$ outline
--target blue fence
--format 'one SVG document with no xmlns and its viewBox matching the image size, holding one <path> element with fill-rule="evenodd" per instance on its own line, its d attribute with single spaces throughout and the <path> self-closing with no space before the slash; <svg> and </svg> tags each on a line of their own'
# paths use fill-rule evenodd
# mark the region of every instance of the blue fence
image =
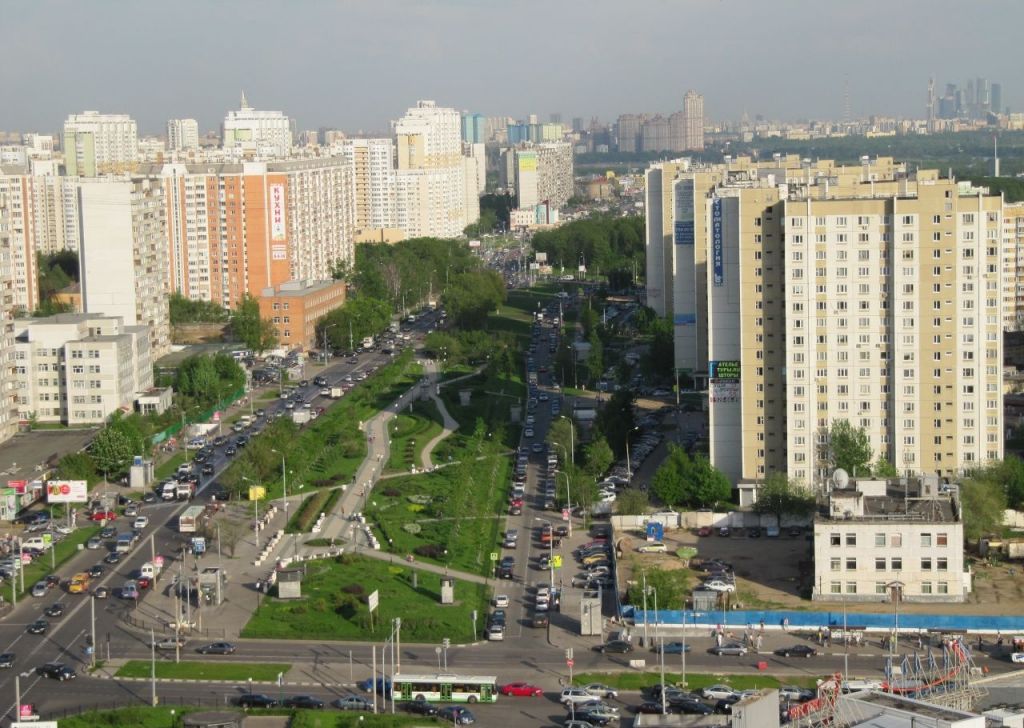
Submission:
<svg viewBox="0 0 1024 728">
<path fill-rule="evenodd" d="M 648 623 L 658 622 L 668 625 L 682 625 L 685 616 L 685 625 L 697 627 L 727 626 L 743 628 L 749 625 L 759 626 L 761 621 L 769 628 L 781 628 L 785 624 L 791 630 L 817 629 L 823 627 L 841 628 L 844 623 L 843 611 L 740 610 L 700 612 L 673 610 L 647 610 Z M 933 630 L 1024 634 L 1024 616 L 1002 616 L 898 613 L 898 624 L 900 631 L 920 631 Z M 893 613 L 864 613 L 847 611 L 845 619 L 847 626 L 877 631 L 888 631 L 894 628 L 897 618 Z M 623 606 L 623 617 L 640 624 L 644 618 L 644 611 L 631 606 Z"/>
</svg>

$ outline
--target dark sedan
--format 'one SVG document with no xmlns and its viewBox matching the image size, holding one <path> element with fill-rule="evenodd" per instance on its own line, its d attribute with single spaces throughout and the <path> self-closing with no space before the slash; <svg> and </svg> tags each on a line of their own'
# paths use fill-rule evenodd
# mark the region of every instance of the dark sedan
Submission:
<svg viewBox="0 0 1024 728">
<path fill-rule="evenodd" d="M 262 694 L 245 693 L 238 698 L 237 703 L 240 707 L 247 708 L 272 708 L 277 705 L 277 701 L 269 696 Z"/>
<path fill-rule="evenodd" d="M 808 658 L 818 655 L 817 650 L 810 646 L 801 644 L 797 644 L 792 646 L 776 649 L 773 654 L 784 657 L 803 657 Z"/>
<path fill-rule="evenodd" d="M 690 652 L 692 646 L 688 643 L 685 644 L 681 642 L 677 641 L 673 642 L 664 643 L 664 645 L 657 645 L 651 649 L 652 651 L 667 654 L 681 654 L 684 652 Z"/>
<path fill-rule="evenodd" d="M 428 716 L 436 716 L 439 709 L 434 705 L 424 700 L 415 700 L 407 702 L 403 706 L 404 710 L 411 713 Z"/>
<path fill-rule="evenodd" d="M 633 649 L 632 645 L 628 642 L 624 640 L 613 640 L 593 648 L 595 649 L 603 654 L 609 654 L 611 653 L 620 654 L 630 653 Z"/>
<path fill-rule="evenodd" d="M 216 655 L 227 655 L 232 654 L 236 651 L 236 647 L 232 644 L 227 642 L 215 642 L 195 648 L 197 653 L 205 655 L 209 654 Z"/>
<path fill-rule="evenodd" d="M 296 695 L 285 699 L 282 703 L 283 707 L 288 708 L 315 709 L 323 709 L 325 705 L 324 701 L 318 699 L 313 696 L 307 695 Z"/>
</svg>

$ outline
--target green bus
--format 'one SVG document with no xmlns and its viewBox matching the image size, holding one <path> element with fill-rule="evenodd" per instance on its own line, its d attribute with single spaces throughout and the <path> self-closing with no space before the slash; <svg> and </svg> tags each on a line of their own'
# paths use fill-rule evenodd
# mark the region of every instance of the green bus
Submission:
<svg viewBox="0 0 1024 728">
<path fill-rule="evenodd" d="M 396 697 L 405 700 L 424 700 L 432 702 L 443 702 L 492 703 L 496 701 L 498 693 L 496 676 L 466 676 L 440 673 L 442 674 L 395 674 L 392 679 Z"/>
</svg>

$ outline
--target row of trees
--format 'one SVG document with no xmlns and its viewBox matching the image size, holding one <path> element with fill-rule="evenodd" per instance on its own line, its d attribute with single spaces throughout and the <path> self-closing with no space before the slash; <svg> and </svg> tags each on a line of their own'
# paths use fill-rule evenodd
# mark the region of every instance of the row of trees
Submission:
<svg viewBox="0 0 1024 728">
<path fill-rule="evenodd" d="M 213 302 L 201 300 L 197 301 L 189 299 L 177 292 L 172 292 L 169 298 L 169 312 L 170 324 L 175 325 L 193 323 L 222 323 L 227 321 L 230 313 L 223 307 Z"/>
<path fill-rule="evenodd" d="M 344 305 L 330 312 L 318 321 L 316 327 L 316 340 L 318 344 L 326 340 L 328 347 L 334 350 L 353 350 L 364 337 L 377 335 L 388 326 L 391 318 L 391 309 L 386 301 L 363 295 L 345 301 Z"/>
<path fill-rule="evenodd" d="M 631 278 L 634 263 L 643 271 L 645 248 L 645 224 L 643 216 L 625 217 L 598 217 L 575 221 L 552 230 L 537 232 L 531 241 L 535 250 L 547 254 L 548 263 L 559 268 L 575 269 L 578 264 L 585 263 L 589 272 L 607 275 L 614 271 L 628 271 Z"/>
</svg>

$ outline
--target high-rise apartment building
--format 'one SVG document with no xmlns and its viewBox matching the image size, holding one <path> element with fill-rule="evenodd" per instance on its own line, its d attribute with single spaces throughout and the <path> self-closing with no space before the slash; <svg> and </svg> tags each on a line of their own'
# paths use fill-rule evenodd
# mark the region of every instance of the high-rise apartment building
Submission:
<svg viewBox="0 0 1024 728">
<path fill-rule="evenodd" d="M 11 350 L 15 366 L 17 403 L 22 419 L 34 418 L 39 422 L 75 425 L 103 423 L 118 408 L 131 408 L 136 396 L 153 386 L 153 363 L 150 351 L 149 330 L 144 326 L 126 326 L 120 317 L 97 314 L 65 314 L 45 318 L 18 320 Z"/>
<path fill-rule="evenodd" d="M 455 237 L 461 234 L 464 228 L 479 218 L 478 200 L 474 211 L 470 204 L 471 198 L 475 198 L 477 185 L 475 164 L 466 164 L 462 154 L 461 117 L 457 110 L 437 106 L 433 101 L 418 101 L 416 107 L 410 108 L 395 124 L 397 147 L 396 203 L 398 227 L 409 237 L 431 236 L 442 237 Z M 474 170 L 472 177 L 466 173 Z"/>
<path fill-rule="evenodd" d="M 566 205 L 574 190 L 573 160 L 572 145 L 567 142 L 553 142 L 536 145 L 528 145 L 503 151 L 505 155 L 512 155 L 511 166 L 513 174 L 509 181 L 513 183 L 516 194 L 518 209 L 528 209 L 546 201 L 552 209 L 561 209 Z"/>
<path fill-rule="evenodd" d="M 143 326 L 148 327 L 152 357 L 159 358 L 170 350 L 167 274 L 168 240 L 164 190 L 159 180 L 145 179 L 131 180 L 105 179 L 85 182 L 79 186 L 79 200 L 81 243 L 79 253 L 83 310 L 88 313 L 119 317 L 126 326 Z"/>
<path fill-rule="evenodd" d="M 648 253 L 662 268 L 649 272 L 649 287 L 662 287 L 671 276 L 677 366 L 708 380 L 710 459 L 733 480 L 761 480 L 768 472 L 781 471 L 808 484 L 821 486 L 829 475 L 828 430 L 839 419 L 865 429 L 875 452 L 906 473 L 954 474 L 1002 456 L 1001 334 L 1002 324 L 1003 211 L 1001 199 L 925 170 L 912 174 L 886 157 L 849 167 L 779 157 L 758 164 L 742 158 L 707 168 L 685 169 L 676 161 L 649 170 Z M 672 251 L 666 251 L 667 231 L 672 230 Z"/>
<path fill-rule="evenodd" d="M 1004 225 L 1003 234 L 1003 325 L 1004 331 L 1024 331 L 1024 202 L 1004 203 L 1003 218 Z"/>
<path fill-rule="evenodd" d="M 243 92 L 239 109 L 227 111 L 222 127 L 222 145 L 225 150 L 236 150 L 243 156 L 265 159 L 283 157 L 290 153 L 292 145 L 291 120 L 280 111 L 266 111 L 253 109 L 248 103 Z"/>
<path fill-rule="evenodd" d="M 479 113 L 473 113 L 465 112 L 461 118 L 462 140 L 468 144 L 485 143 L 487 139 L 486 117 Z"/>
<path fill-rule="evenodd" d="M 138 160 L 138 132 L 136 122 L 125 114 L 101 114 L 96 111 L 86 111 L 81 114 L 71 114 L 63 124 L 63 149 L 66 173 L 70 176 L 91 177 L 104 174 L 117 174 L 131 171 Z"/>
<path fill-rule="evenodd" d="M 342 147 L 351 158 L 354 172 L 355 227 L 357 231 L 382 230 L 396 227 L 395 143 L 391 138 L 359 138 L 342 141 Z"/>
<path fill-rule="evenodd" d="M 0 167 L 0 207 L 7 209 L 6 222 L 8 239 L 7 250 L 13 283 L 13 308 L 23 314 L 35 310 L 39 304 L 37 257 L 34 246 L 35 202 L 33 187 L 34 178 L 26 173 L 25 168 Z"/>
<path fill-rule="evenodd" d="M 672 150 L 672 145 L 669 120 L 659 114 L 643 123 L 641 127 L 640 151 L 647 152 L 654 152 Z"/>
<path fill-rule="evenodd" d="M 617 122 L 617 127 L 618 151 L 624 153 L 634 153 L 640 150 L 640 142 L 641 128 L 645 118 L 643 115 L 625 114 L 619 116 Z"/>
<path fill-rule="evenodd" d="M 704 97 L 693 90 L 688 90 L 683 99 L 683 149 L 687 151 L 700 151 L 704 149 Z"/>
<path fill-rule="evenodd" d="M 199 133 L 198 122 L 194 119 L 172 119 L 167 122 L 167 129 L 166 150 L 173 151 L 197 150 L 199 146 Z"/>
<path fill-rule="evenodd" d="M 232 164 L 174 164 L 145 166 L 139 171 L 162 183 L 166 208 L 168 251 L 164 269 L 167 288 L 193 300 L 208 300 L 235 309 L 245 294 L 258 296 L 262 290 L 295 279 L 329 279 L 337 261 L 352 261 L 355 211 L 353 168 L 349 160 L 341 156 Z"/>
<path fill-rule="evenodd" d="M 19 423 L 15 374 L 14 345 L 14 282 L 11 261 L 11 239 L 8 223 L 8 210 L 0 200 L 0 443 L 17 433 Z"/>
</svg>

